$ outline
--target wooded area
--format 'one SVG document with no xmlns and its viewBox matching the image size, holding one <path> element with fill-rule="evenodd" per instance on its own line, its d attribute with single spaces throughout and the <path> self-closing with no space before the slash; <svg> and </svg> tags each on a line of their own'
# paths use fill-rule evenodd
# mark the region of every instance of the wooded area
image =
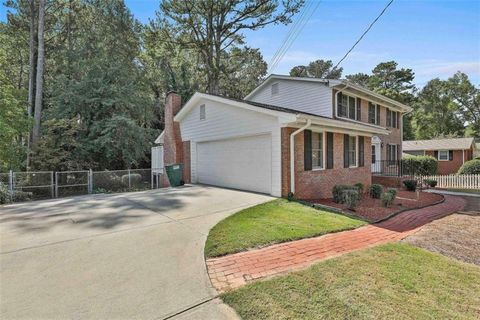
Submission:
<svg viewBox="0 0 480 320">
<path fill-rule="evenodd" d="M 273 1 L 229 1 L 167 0 L 161 2 L 155 18 L 145 25 L 137 21 L 122 0 L 9 0 L 5 2 L 9 11 L 6 22 L 0 23 L 0 150 L 0 170 L 39 170 L 120 169 L 148 166 L 151 145 L 163 126 L 163 105 L 166 92 L 175 90 L 186 100 L 196 91 L 218 94 L 242 99 L 266 77 L 267 65 L 259 49 L 249 47 L 243 34 L 244 30 L 257 30 L 272 24 L 288 24 L 303 5 L 303 0 Z M 413 70 L 399 67 L 395 61 L 377 64 L 370 74 L 346 75 L 348 79 L 380 93 L 414 107 L 415 111 L 406 117 L 404 134 L 406 139 L 472 135 L 480 137 L 480 122 L 479 91 L 462 72 L 457 73 L 447 80 L 433 79 L 421 89 L 415 87 Z M 341 78 L 343 68 L 333 68 L 332 61 L 318 60 L 306 66 L 295 66 L 290 75 L 299 76 Z"/>
</svg>

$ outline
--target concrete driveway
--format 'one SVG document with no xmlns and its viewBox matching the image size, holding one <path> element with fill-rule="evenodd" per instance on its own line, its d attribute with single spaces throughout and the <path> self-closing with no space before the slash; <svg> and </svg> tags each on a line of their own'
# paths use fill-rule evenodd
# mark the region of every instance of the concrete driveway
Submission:
<svg viewBox="0 0 480 320">
<path fill-rule="evenodd" d="M 187 186 L 180 188 L 111 195 L 96 195 L 26 203 L 0 207 L 0 319 L 36 318 L 63 319 L 228 319 L 235 318 L 235 313 L 217 299 L 206 272 L 203 254 L 204 244 L 210 228 L 223 218 L 243 208 L 270 200 L 269 196 L 204 186 Z"/>
</svg>

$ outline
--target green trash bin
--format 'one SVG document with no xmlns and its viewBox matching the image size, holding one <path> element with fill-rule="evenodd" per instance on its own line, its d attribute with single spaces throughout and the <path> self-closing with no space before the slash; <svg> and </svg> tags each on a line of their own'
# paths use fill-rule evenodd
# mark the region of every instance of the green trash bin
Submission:
<svg viewBox="0 0 480 320">
<path fill-rule="evenodd" d="M 175 164 L 171 165 L 165 166 L 167 176 L 171 186 L 173 187 L 177 187 L 178 186 L 183 185 L 183 165 L 181 164 Z"/>
</svg>

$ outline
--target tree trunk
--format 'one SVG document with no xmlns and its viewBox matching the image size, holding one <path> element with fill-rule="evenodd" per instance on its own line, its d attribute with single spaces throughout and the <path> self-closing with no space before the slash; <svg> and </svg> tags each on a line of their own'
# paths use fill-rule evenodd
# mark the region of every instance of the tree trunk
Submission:
<svg viewBox="0 0 480 320">
<path fill-rule="evenodd" d="M 38 51 L 37 62 L 36 85 L 35 100 L 34 123 L 32 139 L 32 144 L 34 147 L 40 137 L 40 129 L 42 110 L 43 84 L 44 62 L 45 57 L 44 42 L 45 6 L 45 0 L 39 0 L 38 31 Z"/>
<path fill-rule="evenodd" d="M 27 108 L 29 118 L 32 117 L 33 113 L 34 97 L 35 93 L 34 89 L 35 69 L 35 37 L 36 33 L 35 18 L 36 13 L 35 6 L 35 0 L 30 0 L 30 20 L 29 55 L 29 70 L 28 93 L 28 110 Z M 30 163 L 30 148 L 32 136 L 31 130 L 27 141 L 27 161 L 26 165 L 28 170 Z"/>
</svg>

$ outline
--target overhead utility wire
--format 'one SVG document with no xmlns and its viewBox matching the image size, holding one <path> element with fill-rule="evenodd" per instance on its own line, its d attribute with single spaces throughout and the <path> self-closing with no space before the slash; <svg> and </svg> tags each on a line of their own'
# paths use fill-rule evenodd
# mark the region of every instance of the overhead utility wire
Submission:
<svg viewBox="0 0 480 320">
<path fill-rule="evenodd" d="M 272 59 L 270 68 L 269 69 L 269 74 L 276 68 L 278 64 L 282 59 L 293 43 L 302 31 L 306 24 L 310 19 L 314 13 L 317 9 L 321 2 L 321 0 L 316 1 L 310 1 L 305 8 L 301 15 L 301 16 L 290 30 L 281 47 L 277 51 L 277 52 Z M 314 2 L 317 4 L 314 7 Z"/>
<path fill-rule="evenodd" d="M 308 2 L 303 9 L 300 14 L 299 17 L 294 23 L 287 33 L 280 46 L 277 50 L 274 55 L 271 59 L 269 64 L 270 66 L 269 70 L 270 69 L 277 63 L 278 58 L 279 58 L 286 47 L 287 43 L 291 40 L 293 35 L 296 31 L 301 22 L 304 18 L 306 13 L 309 9 L 311 2 Z"/>
<path fill-rule="evenodd" d="M 335 66 L 333 69 L 336 69 L 340 64 L 340 63 L 344 61 L 350 53 L 363 38 L 370 30 L 373 26 L 385 12 L 388 8 L 393 2 L 395 0 L 391 0 L 384 8 L 380 13 L 373 21 L 361 36 L 355 43 L 347 52 L 342 58 Z"/>
</svg>

